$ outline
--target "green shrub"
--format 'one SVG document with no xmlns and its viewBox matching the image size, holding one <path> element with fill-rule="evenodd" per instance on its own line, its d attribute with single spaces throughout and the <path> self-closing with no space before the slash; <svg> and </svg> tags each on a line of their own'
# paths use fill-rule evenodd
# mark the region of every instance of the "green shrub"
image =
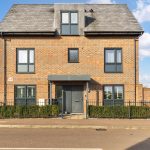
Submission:
<svg viewBox="0 0 150 150">
<path fill-rule="evenodd" d="M 131 106 L 131 118 L 150 118 L 150 107 L 146 106 Z"/>
<path fill-rule="evenodd" d="M 94 118 L 150 118 L 150 107 L 144 106 L 91 106 L 93 105 L 89 106 L 89 117 Z"/>
<path fill-rule="evenodd" d="M 37 105 L 33 106 L 0 106 L 0 119 L 3 118 L 32 118 L 47 117 L 45 118 L 52 117 L 57 117 L 59 114 L 59 107 L 56 105 L 40 106 L 36 106 Z"/>
<path fill-rule="evenodd" d="M 59 113 L 59 107 L 56 105 L 52 105 L 51 108 L 51 115 L 55 117 L 57 117 Z"/>
</svg>

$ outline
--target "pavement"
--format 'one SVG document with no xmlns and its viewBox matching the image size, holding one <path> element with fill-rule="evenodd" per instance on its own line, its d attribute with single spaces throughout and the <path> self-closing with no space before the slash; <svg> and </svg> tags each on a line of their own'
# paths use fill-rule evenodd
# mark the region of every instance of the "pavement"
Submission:
<svg viewBox="0 0 150 150">
<path fill-rule="evenodd" d="M 28 119 L 0 119 L 0 128 L 49 128 L 56 129 L 54 128 L 65 129 L 75 129 L 73 128 L 80 129 L 95 129 L 99 130 L 114 129 L 131 129 L 135 130 L 138 129 L 150 129 L 150 119 L 82 119 L 78 120 L 74 119 L 62 119 L 58 118 L 54 119 L 50 118 L 30 118 Z"/>
</svg>

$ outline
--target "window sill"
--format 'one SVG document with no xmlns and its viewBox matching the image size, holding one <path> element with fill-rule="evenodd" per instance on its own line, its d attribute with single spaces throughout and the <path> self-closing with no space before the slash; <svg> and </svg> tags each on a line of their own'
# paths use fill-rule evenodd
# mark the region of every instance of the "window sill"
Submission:
<svg viewBox="0 0 150 150">
<path fill-rule="evenodd" d="M 35 72 L 31 73 L 25 72 L 16 72 L 16 74 L 35 74 Z"/>
<path fill-rule="evenodd" d="M 80 34 L 59 34 L 62 36 L 80 36 Z"/>
<path fill-rule="evenodd" d="M 73 63 L 78 64 L 80 62 L 67 62 L 70 64 L 71 63 L 72 64 Z"/>
<path fill-rule="evenodd" d="M 103 73 L 114 74 L 122 74 L 124 72 L 105 72 Z"/>
</svg>

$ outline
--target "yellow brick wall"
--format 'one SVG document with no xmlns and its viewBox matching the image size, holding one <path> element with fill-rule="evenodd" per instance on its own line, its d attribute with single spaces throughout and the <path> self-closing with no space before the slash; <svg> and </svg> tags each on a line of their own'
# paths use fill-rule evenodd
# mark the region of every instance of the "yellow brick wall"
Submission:
<svg viewBox="0 0 150 150">
<path fill-rule="evenodd" d="M 143 90 L 144 94 L 144 100 L 150 102 L 150 88 L 143 88 L 144 92 Z"/>
<path fill-rule="evenodd" d="M 8 38 L 7 43 L 7 79 L 13 78 L 13 81 L 7 81 L 7 101 L 14 101 L 14 85 L 19 84 L 36 84 L 37 88 L 37 99 L 41 98 L 48 99 L 48 75 L 55 74 L 76 74 L 74 75 L 83 74 L 87 74 L 91 76 L 92 80 L 90 85 L 89 102 L 97 99 L 102 102 L 103 96 L 103 92 L 102 92 L 104 84 L 123 84 L 125 96 L 124 97 L 126 101 L 133 101 L 135 98 L 135 65 L 134 54 L 134 37 L 127 36 L 125 37 L 121 36 L 109 37 L 95 37 L 73 36 L 63 36 L 59 37 L 34 37 Z M 35 74 L 16 74 L 16 48 L 35 48 Z M 122 48 L 123 56 L 123 73 L 104 73 L 104 48 Z M 68 48 L 79 48 L 79 63 L 68 63 Z M 138 75 L 139 71 L 137 66 L 137 84 L 138 82 Z M 53 99 L 55 95 L 53 92 Z M 4 83 L 0 80 L 1 84 Z M 138 52 L 137 57 L 138 59 Z M 137 43 L 138 46 L 138 40 Z M 138 67 L 138 61 L 137 64 Z"/>
<path fill-rule="evenodd" d="M 144 100 L 143 91 L 143 85 L 141 84 L 137 84 L 137 100 L 135 101 L 140 102 L 142 102 Z"/>
</svg>

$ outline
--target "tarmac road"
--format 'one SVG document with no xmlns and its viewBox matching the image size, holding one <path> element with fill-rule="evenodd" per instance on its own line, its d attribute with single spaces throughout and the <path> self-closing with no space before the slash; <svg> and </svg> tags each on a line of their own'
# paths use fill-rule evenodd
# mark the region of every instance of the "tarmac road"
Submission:
<svg viewBox="0 0 150 150">
<path fill-rule="evenodd" d="M 57 150 L 61 148 L 91 148 L 91 150 L 94 150 L 93 148 L 97 148 L 95 150 L 100 149 L 100 148 L 106 150 L 125 150 L 123 149 L 132 150 L 150 150 L 150 129 L 133 130 L 133 129 L 128 130 L 126 129 L 111 129 L 105 130 L 99 129 L 101 130 L 89 129 L 43 129 L 39 128 L 37 129 L 27 128 L 29 129 L 21 128 L 0 128 L 0 149 L 6 150 L 4 149 L 8 148 L 12 150 L 15 150 L 15 148 L 38 148 L 42 150 L 42 148 L 58 148 Z"/>
</svg>

